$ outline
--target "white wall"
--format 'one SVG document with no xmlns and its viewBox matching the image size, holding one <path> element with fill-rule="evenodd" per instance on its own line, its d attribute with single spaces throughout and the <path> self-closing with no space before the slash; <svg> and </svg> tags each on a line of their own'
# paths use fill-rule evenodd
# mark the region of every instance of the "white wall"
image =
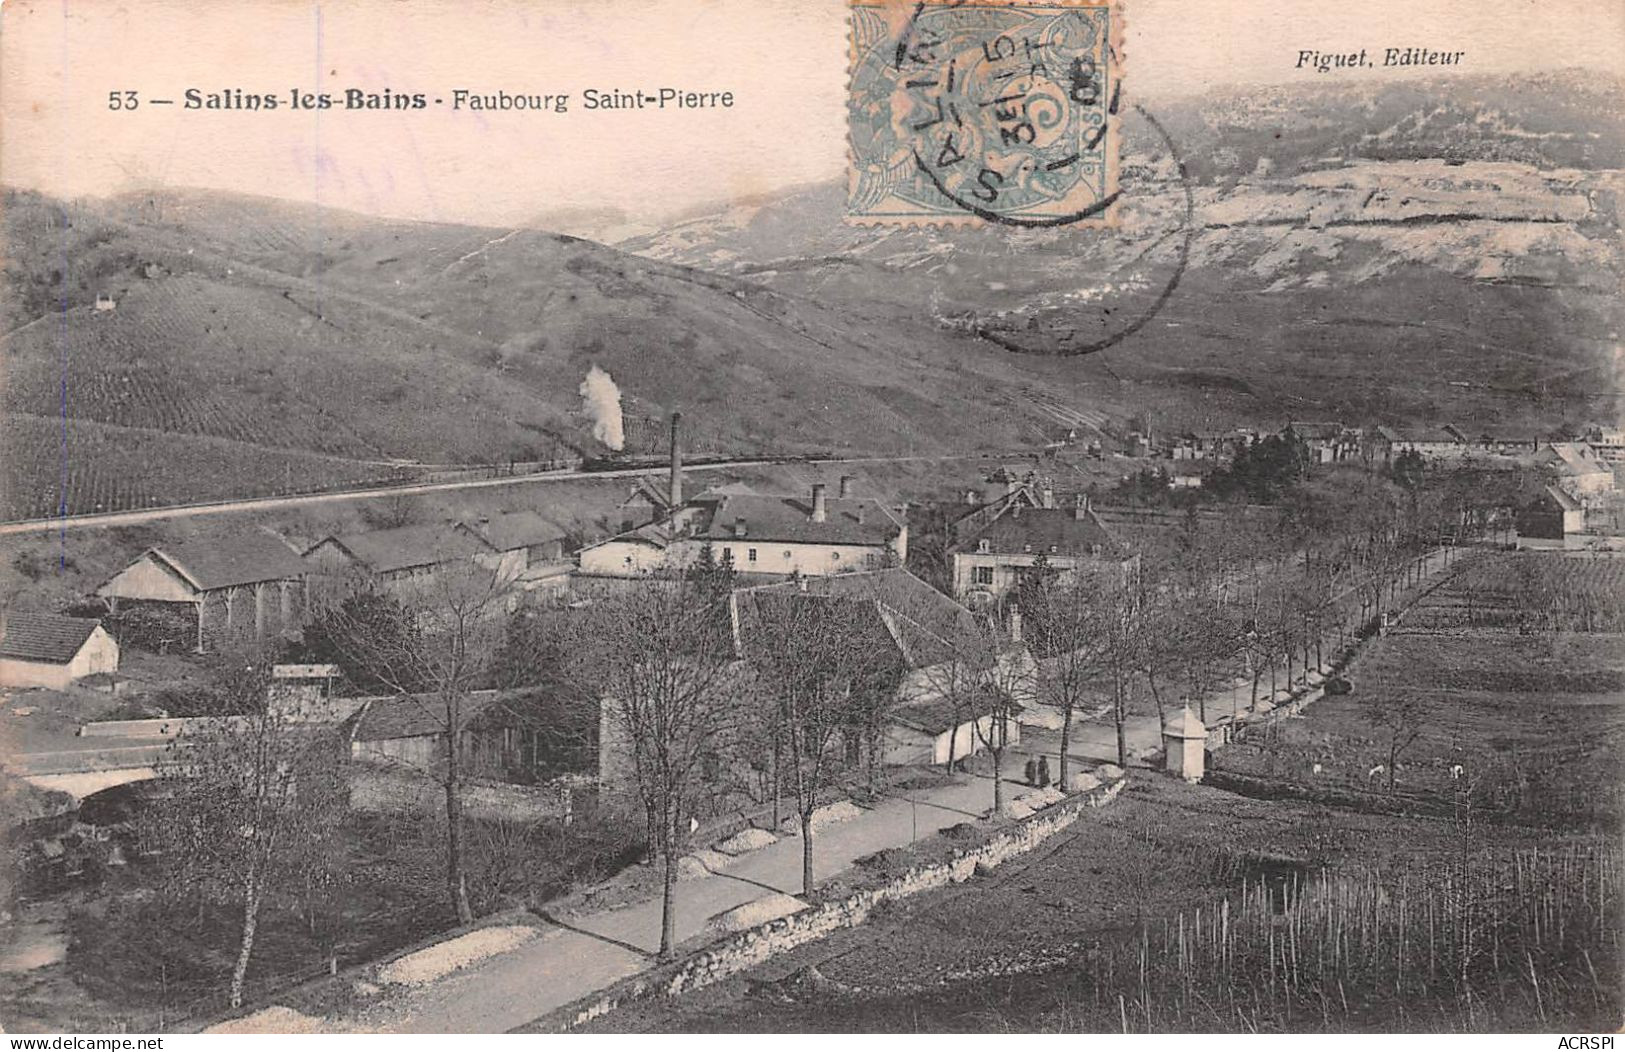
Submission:
<svg viewBox="0 0 1625 1052">
<path fill-rule="evenodd" d="M 582 573 L 612 576 L 634 576 L 653 572 L 668 565 L 667 551 L 646 543 L 612 540 L 582 550 L 579 554 L 579 566 Z"/>
<path fill-rule="evenodd" d="M 0 686 L 15 687 L 40 687 L 60 690 L 68 686 L 73 677 L 69 666 L 13 659 L 0 659 Z"/>
<path fill-rule="evenodd" d="M 75 678 L 101 673 L 115 673 L 119 666 L 120 653 L 118 643 L 99 625 L 91 634 L 69 665 L 71 676 Z"/>
<path fill-rule="evenodd" d="M 720 563 L 725 556 L 731 555 L 735 571 L 790 575 L 798 572 L 805 576 L 819 576 L 885 567 L 887 560 L 887 548 L 875 546 L 810 544 L 752 539 L 746 538 L 711 542 L 712 554 Z M 756 550 L 757 558 L 754 562 L 749 557 L 751 550 Z"/>
</svg>

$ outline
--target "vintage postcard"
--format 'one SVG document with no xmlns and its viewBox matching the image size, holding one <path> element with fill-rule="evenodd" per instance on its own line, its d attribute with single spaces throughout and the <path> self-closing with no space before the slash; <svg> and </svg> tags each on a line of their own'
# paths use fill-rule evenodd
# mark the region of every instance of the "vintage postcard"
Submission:
<svg viewBox="0 0 1625 1052">
<path fill-rule="evenodd" d="M 1625 295 L 1625 7 L 1584 0 L 420 0 L 6 0 L 0 14 L 0 1027 L 74 1048 L 152 1049 L 249 1033 L 670 1035 L 675 1033 L 1098 1034 L 1166 1047 L 1190 1034 L 1542 1034 L 1559 1049 L 1609 1050 L 1622 1020 L 1625 637 Z"/>
</svg>

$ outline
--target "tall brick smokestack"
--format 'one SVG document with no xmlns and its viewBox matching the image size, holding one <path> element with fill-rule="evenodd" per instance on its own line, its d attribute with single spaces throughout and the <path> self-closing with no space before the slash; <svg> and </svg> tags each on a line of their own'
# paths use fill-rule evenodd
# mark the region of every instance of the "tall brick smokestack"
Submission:
<svg viewBox="0 0 1625 1052">
<path fill-rule="evenodd" d="M 812 487 L 812 502 L 811 521 L 819 523 L 825 522 L 827 518 L 826 487 L 825 483 L 815 483 Z"/>
<path fill-rule="evenodd" d="M 669 487 L 670 507 L 674 511 L 683 504 L 682 483 L 682 456 L 680 442 L 680 432 L 681 412 L 672 412 L 670 423 L 670 462 Z"/>
</svg>

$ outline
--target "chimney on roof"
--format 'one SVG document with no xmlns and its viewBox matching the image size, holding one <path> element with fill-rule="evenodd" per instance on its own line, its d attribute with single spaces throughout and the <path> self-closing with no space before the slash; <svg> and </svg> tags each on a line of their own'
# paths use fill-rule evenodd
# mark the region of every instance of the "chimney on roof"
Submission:
<svg viewBox="0 0 1625 1052">
<path fill-rule="evenodd" d="M 841 475 L 839 482 L 838 495 L 841 500 L 850 499 L 854 478 L 849 475 Z"/>
<path fill-rule="evenodd" d="M 1052 480 L 1047 478 L 1043 480 L 1041 495 L 1042 506 L 1047 509 L 1051 509 L 1055 507 L 1055 500 Z"/>
<path fill-rule="evenodd" d="M 817 523 L 825 522 L 827 518 L 826 483 L 814 483 L 812 487 L 812 502 L 811 521 Z"/>
<path fill-rule="evenodd" d="M 741 517 L 735 519 L 733 530 L 735 538 L 743 538 L 747 536 L 748 532 L 748 526 L 745 518 Z"/>
<path fill-rule="evenodd" d="M 964 503 L 968 505 L 977 505 L 981 503 L 980 494 L 975 489 L 966 489 L 964 497 Z"/>
<path fill-rule="evenodd" d="M 680 445 L 680 430 L 681 412 L 672 412 L 670 420 L 670 450 L 669 505 L 673 512 L 683 504 L 682 488 L 682 457 Z"/>
<path fill-rule="evenodd" d="M 1022 621 L 1021 612 L 1018 606 L 1012 604 L 1009 609 L 1008 616 L 1008 631 L 1011 642 L 1022 642 Z"/>
<path fill-rule="evenodd" d="M 1083 520 L 1087 518 L 1090 512 L 1091 505 L 1090 496 L 1086 493 L 1082 493 L 1078 495 L 1073 511 L 1075 520 Z"/>
</svg>

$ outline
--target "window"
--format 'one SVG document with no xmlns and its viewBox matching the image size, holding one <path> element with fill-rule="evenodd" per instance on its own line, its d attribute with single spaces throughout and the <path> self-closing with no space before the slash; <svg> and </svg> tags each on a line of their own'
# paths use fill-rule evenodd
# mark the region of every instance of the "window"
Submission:
<svg viewBox="0 0 1625 1052">
<path fill-rule="evenodd" d="M 747 552 L 747 561 L 753 563 L 757 561 L 758 557 L 758 552 L 756 548 L 749 548 Z"/>
<path fill-rule="evenodd" d="M 840 557 L 840 553 L 837 551 L 831 551 L 831 557 L 832 561 L 839 561 Z"/>
<path fill-rule="evenodd" d="M 979 566 L 974 569 L 974 584 L 992 586 L 994 579 L 994 568 L 990 566 Z"/>
<path fill-rule="evenodd" d="M 787 560 L 792 559 L 792 552 L 789 550 L 783 550 L 783 558 Z"/>
</svg>

